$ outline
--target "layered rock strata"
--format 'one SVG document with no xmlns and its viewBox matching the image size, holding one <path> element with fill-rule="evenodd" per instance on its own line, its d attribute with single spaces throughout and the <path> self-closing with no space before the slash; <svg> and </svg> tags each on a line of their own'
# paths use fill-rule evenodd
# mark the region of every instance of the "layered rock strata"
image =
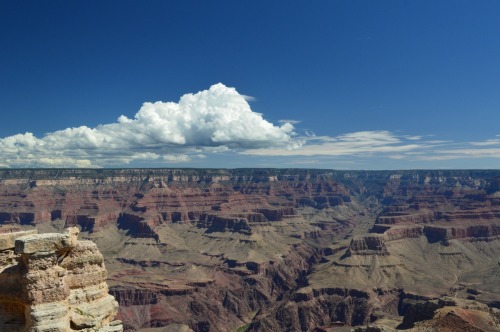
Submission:
<svg viewBox="0 0 500 332">
<path fill-rule="evenodd" d="M 500 173 L 496 171 L 359 171 L 260 169 L 218 170 L 166 169 L 84 170 L 0 170 L 0 230 L 38 229 L 45 232 L 76 224 L 81 230 L 81 237 L 95 241 L 106 259 L 110 289 L 120 304 L 118 317 L 123 320 L 125 329 L 155 331 L 185 329 L 196 331 L 287 331 L 331 331 L 342 325 L 381 323 L 390 318 L 399 322 L 391 327 L 395 329 L 409 313 L 418 311 L 420 303 L 429 302 L 428 307 L 444 295 L 475 300 L 491 307 L 500 307 L 500 292 L 498 285 L 500 246 Z"/>
<path fill-rule="evenodd" d="M 482 332 L 494 332 L 500 330 L 500 309 L 492 308 L 473 300 L 466 300 L 447 297 L 424 301 L 420 301 L 409 308 L 406 313 L 401 324 L 397 326 L 390 326 L 390 320 L 386 320 L 385 324 L 381 322 L 355 328 L 352 332 L 395 332 L 399 330 L 404 330 L 410 332 L 422 332 L 433 331 L 452 332 L 459 331 Z"/>
<path fill-rule="evenodd" d="M 95 244 L 90 241 L 77 241 L 78 228 L 69 228 L 65 234 L 56 233 L 36 234 L 36 231 L 29 231 L 0 234 L 1 269 L 0 274 L 0 330 L 5 331 L 59 332 L 76 330 L 83 331 L 116 332 L 124 330 L 120 321 L 113 321 L 118 311 L 118 304 L 108 292 L 106 281 L 107 275 L 103 258 Z"/>
</svg>

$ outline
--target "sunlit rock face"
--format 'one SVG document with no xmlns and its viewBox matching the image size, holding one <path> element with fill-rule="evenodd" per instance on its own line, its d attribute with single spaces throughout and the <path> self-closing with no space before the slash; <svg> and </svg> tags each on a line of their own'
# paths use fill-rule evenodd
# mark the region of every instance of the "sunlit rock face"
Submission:
<svg viewBox="0 0 500 332">
<path fill-rule="evenodd" d="M 118 311 L 118 304 L 108 292 L 106 281 L 107 274 L 102 255 L 92 241 L 77 241 L 78 228 L 69 228 L 66 233 L 51 233 L 39 234 L 35 231 L 20 231 L 0 234 L 0 251 L 2 268 L 0 275 L 0 329 L 7 331 L 68 331 L 79 330 L 108 332 L 123 331 L 122 322 L 113 320 Z"/>
</svg>

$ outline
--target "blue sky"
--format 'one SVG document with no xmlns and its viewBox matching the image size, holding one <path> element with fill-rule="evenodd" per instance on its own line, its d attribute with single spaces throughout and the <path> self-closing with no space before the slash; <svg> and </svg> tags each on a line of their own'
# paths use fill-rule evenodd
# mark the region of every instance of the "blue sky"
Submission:
<svg viewBox="0 0 500 332">
<path fill-rule="evenodd" d="M 460 168 L 500 168 L 500 2 L 495 0 L 469 1 L 456 0 L 274 1 L 180 1 L 0 1 L 0 111 L 0 167 L 296 167 L 357 169 Z"/>
</svg>

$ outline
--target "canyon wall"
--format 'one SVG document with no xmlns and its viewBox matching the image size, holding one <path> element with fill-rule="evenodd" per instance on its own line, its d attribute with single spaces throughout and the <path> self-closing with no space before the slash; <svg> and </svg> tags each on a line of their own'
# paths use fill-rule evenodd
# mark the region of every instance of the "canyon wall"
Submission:
<svg viewBox="0 0 500 332">
<path fill-rule="evenodd" d="M 358 171 L 263 169 L 212 170 L 165 169 L 73 170 L 0 170 L 0 230 L 37 230 L 41 233 L 59 231 L 69 227 L 79 227 L 80 238 L 93 241 L 104 255 L 108 276 L 92 276 L 98 280 L 108 279 L 109 291 L 120 304 L 118 316 L 126 330 L 234 331 L 239 328 L 248 331 L 319 331 L 343 326 L 359 326 L 394 318 L 394 328 L 403 323 L 403 316 L 425 301 L 435 301 L 445 295 L 477 301 L 491 307 L 500 306 L 500 297 L 495 276 L 500 273 L 498 262 L 500 251 L 500 171 Z M 69 271 L 74 270 L 69 255 L 58 266 Z M 73 248 L 74 253 L 92 251 L 85 246 Z"/>
</svg>

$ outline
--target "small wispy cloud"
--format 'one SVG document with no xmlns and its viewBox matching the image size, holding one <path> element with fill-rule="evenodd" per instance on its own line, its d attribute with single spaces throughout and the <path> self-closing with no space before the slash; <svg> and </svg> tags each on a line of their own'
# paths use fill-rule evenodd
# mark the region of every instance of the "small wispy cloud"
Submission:
<svg viewBox="0 0 500 332">
<path fill-rule="evenodd" d="M 388 158 L 397 160 L 404 159 L 408 158 L 408 155 L 388 155 Z"/>
<path fill-rule="evenodd" d="M 283 124 L 289 123 L 293 125 L 301 123 L 301 121 L 299 120 L 285 120 L 281 119 L 283 120 L 278 120 L 278 123 Z"/>
<path fill-rule="evenodd" d="M 295 138 L 303 140 L 303 144 L 299 149 L 268 148 L 248 149 L 240 153 L 248 155 L 282 157 L 306 157 L 315 159 L 327 156 L 335 158 L 340 157 L 345 157 L 364 162 L 382 158 L 389 160 L 401 161 L 407 167 L 411 167 L 412 163 L 455 160 L 460 159 L 491 159 L 500 161 L 500 138 L 489 139 L 478 142 L 458 142 L 447 140 L 425 139 L 432 135 L 425 135 L 419 136 L 399 135 L 389 131 L 360 131 L 334 136 L 305 136 Z M 429 163 L 430 168 L 434 167 Z"/>
<path fill-rule="evenodd" d="M 245 101 L 250 102 L 256 101 L 257 99 L 256 97 L 247 95 L 241 95 L 244 99 Z"/>
<path fill-rule="evenodd" d="M 500 135 L 496 135 L 497 138 L 492 139 L 488 139 L 484 141 L 475 142 L 471 142 L 472 145 L 479 146 L 489 146 L 500 145 Z"/>
<path fill-rule="evenodd" d="M 406 135 L 403 137 L 409 140 L 421 140 L 422 138 L 422 136 L 414 135 Z"/>
<path fill-rule="evenodd" d="M 489 159 L 500 159 L 500 136 L 496 134 L 496 138 L 488 139 L 482 141 L 464 142 L 460 142 L 440 141 L 440 144 L 436 144 L 434 149 L 425 154 L 418 156 L 418 159 L 430 161 L 439 160 L 468 159 L 480 159 L 484 158 Z"/>
<path fill-rule="evenodd" d="M 347 156 L 366 155 L 378 153 L 392 153 L 410 151 L 425 148 L 426 144 L 411 143 L 396 135 L 388 131 L 361 131 L 359 132 L 347 133 L 335 137 L 325 136 L 304 137 L 304 145 L 297 149 L 268 148 L 248 149 L 241 153 L 249 155 L 274 156 Z"/>
<path fill-rule="evenodd" d="M 493 158 L 500 159 L 500 147 L 495 148 L 479 148 L 469 149 L 465 148 L 447 149 L 438 150 L 434 152 L 424 156 L 420 156 L 419 159 L 424 160 L 443 160 L 460 159 L 464 159 Z"/>
</svg>

